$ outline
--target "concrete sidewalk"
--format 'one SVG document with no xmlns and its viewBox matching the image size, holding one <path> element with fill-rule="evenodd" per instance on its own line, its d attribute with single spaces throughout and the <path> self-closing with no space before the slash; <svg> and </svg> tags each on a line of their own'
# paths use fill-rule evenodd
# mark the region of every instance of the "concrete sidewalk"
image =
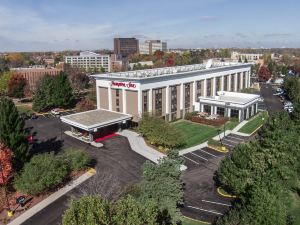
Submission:
<svg viewBox="0 0 300 225">
<path fill-rule="evenodd" d="M 166 156 L 166 155 L 150 147 L 145 143 L 144 138 L 139 135 L 138 133 L 128 130 L 124 130 L 120 132 L 117 133 L 119 134 L 126 137 L 128 140 L 131 146 L 132 150 L 143 156 L 148 159 L 155 163 L 158 163 L 159 159 L 160 159 Z"/>
<path fill-rule="evenodd" d="M 32 207 L 16 218 L 11 222 L 7 225 L 19 225 L 23 223 L 31 217 L 52 203 L 62 196 L 69 192 L 70 191 L 74 188 L 82 183 L 94 175 L 97 172 L 93 169 L 90 169 L 89 171 L 84 174 L 74 181 L 72 181 L 64 187 L 60 189 L 42 201 Z"/>
</svg>

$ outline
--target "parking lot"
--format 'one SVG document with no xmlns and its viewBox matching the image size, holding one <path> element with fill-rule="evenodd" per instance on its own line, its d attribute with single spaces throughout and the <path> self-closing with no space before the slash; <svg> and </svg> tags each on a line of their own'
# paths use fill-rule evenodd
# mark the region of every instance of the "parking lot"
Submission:
<svg viewBox="0 0 300 225">
<path fill-rule="evenodd" d="M 26 126 L 34 136 L 35 144 L 33 148 L 33 153 L 49 152 L 52 151 L 58 152 L 64 149 L 69 148 L 83 149 L 85 151 L 92 157 L 97 174 L 101 174 L 108 175 L 108 178 L 102 177 L 100 179 L 108 179 L 107 182 L 115 181 L 111 184 L 102 184 L 108 187 L 101 190 L 103 195 L 109 194 L 113 195 L 115 191 L 113 188 L 125 189 L 138 182 L 141 178 L 142 172 L 141 168 L 146 159 L 132 151 L 127 139 L 119 136 L 103 141 L 104 147 L 100 148 L 96 148 L 64 134 L 64 131 L 69 129 L 68 125 L 63 124 L 58 117 L 50 115 L 45 116 L 39 116 L 38 119 L 26 121 Z M 93 178 L 94 180 L 97 175 L 88 181 L 77 187 L 48 206 L 22 224 L 29 225 L 38 225 L 42 224 L 47 225 L 55 225 L 61 223 L 61 216 L 68 206 L 70 199 L 82 195 L 81 189 L 85 186 L 94 185 Z"/>
<path fill-rule="evenodd" d="M 187 170 L 184 172 L 183 179 L 185 191 L 184 196 L 185 199 L 184 206 L 181 210 L 184 215 L 187 216 L 198 219 L 202 221 L 211 222 L 217 218 L 225 213 L 231 205 L 231 199 L 220 196 L 217 192 L 217 188 L 215 185 L 214 176 L 217 169 L 221 161 L 225 156 L 225 154 L 218 152 L 206 147 L 186 154 L 183 156 L 185 160 L 185 165 L 187 166 Z"/>
</svg>

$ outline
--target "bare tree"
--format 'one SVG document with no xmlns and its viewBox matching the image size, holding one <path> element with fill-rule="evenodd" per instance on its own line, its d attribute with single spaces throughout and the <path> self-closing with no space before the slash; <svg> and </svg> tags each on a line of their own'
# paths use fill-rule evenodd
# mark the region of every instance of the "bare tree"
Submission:
<svg viewBox="0 0 300 225">
<path fill-rule="evenodd" d="M 80 194 L 85 195 L 100 195 L 104 198 L 108 200 L 113 202 L 117 200 L 120 196 L 121 195 L 123 190 L 122 185 L 119 181 L 116 176 L 108 172 L 97 172 L 93 177 L 88 180 L 86 184 L 83 185 L 80 189 Z"/>
</svg>

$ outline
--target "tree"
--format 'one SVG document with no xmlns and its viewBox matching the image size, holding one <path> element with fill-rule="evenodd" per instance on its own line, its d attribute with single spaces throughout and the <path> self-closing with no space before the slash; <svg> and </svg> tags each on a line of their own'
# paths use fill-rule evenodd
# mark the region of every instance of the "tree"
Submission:
<svg viewBox="0 0 300 225">
<path fill-rule="evenodd" d="M 13 153 L 13 164 L 14 168 L 18 169 L 22 168 L 23 164 L 28 160 L 29 152 L 28 147 L 28 143 L 26 139 L 26 134 L 24 128 L 24 122 L 19 115 L 17 109 L 14 104 L 10 99 L 6 98 L 0 98 L 0 141 L 4 143 L 7 147 L 11 149 Z"/>
<path fill-rule="evenodd" d="M 10 72 L 5 72 L 2 74 L 0 74 L 0 95 L 3 94 L 5 94 L 6 93 L 8 88 L 8 84 L 12 76 L 12 73 Z"/>
<path fill-rule="evenodd" d="M 149 200 L 153 201 L 158 209 L 159 224 L 165 224 L 161 221 L 168 221 L 174 224 L 179 221 L 181 215 L 179 210 L 177 206 L 183 203 L 183 197 L 182 182 L 180 178 L 181 174 L 180 166 L 183 162 L 182 158 L 179 156 L 177 151 L 171 150 L 168 155 L 168 156 L 160 160 L 158 164 L 156 165 L 150 162 L 145 162 L 143 169 L 143 179 L 141 183 L 140 189 L 141 193 L 140 200 L 142 204 L 146 204 Z"/>
<path fill-rule="evenodd" d="M 24 91 L 27 84 L 27 80 L 23 77 L 19 75 L 15 74 L 13 74 L 8 84 L 8 96 L 13 97 L 20 98 L 24 97 Z"/>
<path fill-rule="evenodd" d="M 80 112 L 91 110 L 95 109 L 95 106 L 93 102 L 88 99 L 83 99 L 77 103 L 76 106 L 76 110 Z"/>
<path fill-rule="evenodd" d="M 110 210 L 111 207 L 108 201 L 99 196 L 95 195 L 93 196 L 85 196 L 77 200 L 72 200 L 71 203 L 70 208 L 66 210 L 63 216 L 62 224 L 65 225 L 84 225 L 82 224 L 89 225 L 111 225 L 111 214 Z"/>
<path fill-rule="evenodd" d="M 7 57 L 6 55 L 6 60 L 8 60 L 8 65 L 9 63 L 10 67 L 20 67 L 24 65 L 25 61 L 24 56 L 23 57 L 22 53 L 10 53 L 10 55 L 9 53 Z"/>
<path fill-rule="evenodd" d="M 65 66 L 65 72 L 67 75 L 73 88 L 76 92 L 80 92 L 78 91 L 82 90 L 88 86 L 89 79 L 87 75 L 81 69 L 77 67 L 73 67 L 67 64 Z"/>
<path fill-rule="evenodd" d="M 54 88 L 54 82 L 53 78 L 49 75 L 46 74 L 41 80 L 37 86 L 37 89 L 35 95 L 33 99 L 33 110 L 40 112 L 40 111 L 44 111 L 49 110 L 52 106 L 53 108 L 54 102 L 53 104 L 52 99 Z"/>
<path fill-rule="evenodd" d="M 55 107 L 67 107 L 71 105 L 74 99 L 73 90 L 69 81 L 68 78 L 65 73 L 62 72 L 58 75 L 53 77 L 54 80 L 53 85 L 54 90 L 53 90 L 51 98 L 53 100 L 51 101 Z"/>
<path fill-rule="evenodd" d="M 7 146 L 0 142 L 0 180 L 0 185 L 5 185 L 7 184 L 12 172 L 12 153 L 10 149 Z"/>
<path fill-rule="evenodd" d="M 261 66 L 258 72 L 258 76 L 260 81 L 266 81 L 270 79 L 271 77 L 271 73 L 267 67 L 265 66 Z"/>
</svg>

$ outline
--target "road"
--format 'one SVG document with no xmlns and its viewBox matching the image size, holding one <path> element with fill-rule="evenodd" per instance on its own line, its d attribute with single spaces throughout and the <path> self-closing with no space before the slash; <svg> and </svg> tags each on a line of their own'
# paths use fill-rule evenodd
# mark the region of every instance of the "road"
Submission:
<svg viewBox="0 0 300 225">
<path fill-rule="evenodd" d="M 275 113 L 283 110 L 283 108 L 282 104 L 279 99 L 278 96 L 274 96 L 274 91 L 273 87 L 269 84 L 265 84 L 261 83 L 261 95 L 264 99 L 265 106 L 267 111 L 268 111 L 269 115 L 273 115 Z"/>
<path fill-rule="evenodd" d="M 83 149 L 89 153 L 93 159 L 97 173 L 96 175 L 77 187 L 42 210 L 23 223 L 23 225 L 56 225 L 61 224 L 62 215 L 67 208 L 71 199 L 84 195 L 87 190 L 92 191 L 87 186 L 91 187 L 95 184 L 96 180 L 105 180 L 100 183 L 102 187 L 96 191 L 103 192 L 99 194 L 113 198 L 114 193 L 117 193 L 127 188 L 140 181 L 142 173 L 142 169 L 141 168 L 146 159 L 132 151 L 128 141 L 126 138 L 119 136 L 109 139 L 103 142 L 104 146 L 103 148 L 96 148 L 66 135 L 62 131 L 63 131 L 69 128 L 61 123 L 58 118 L 51 117 L 47 118 L 40 117 L 36 120 L 26 121 L 26 127 L 36 134 L 35 137 L 40 143 L 34 148 L 34 153 L 52 151 L 58 152 L 67 148 L 79 148 Z M 81 191 L 85 188 L 85 192 Z"/>
</svg>

